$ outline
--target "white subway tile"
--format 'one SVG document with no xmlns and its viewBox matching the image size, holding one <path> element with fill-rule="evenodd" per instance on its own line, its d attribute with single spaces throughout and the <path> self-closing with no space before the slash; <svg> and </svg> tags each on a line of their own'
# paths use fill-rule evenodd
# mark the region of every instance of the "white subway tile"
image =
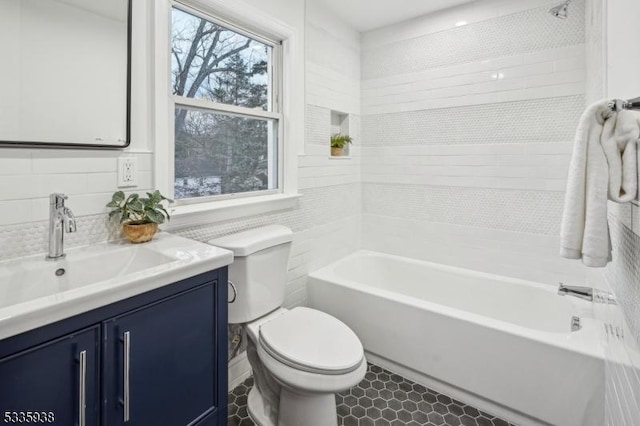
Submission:
<svg viewBox="0 0 640 426">
<path fill-rule="evenodd" d="M 30 201 L 30 205 L 31 221 L 45 221 L 49 219 L 49 204 L 50 202 L 49 197 L 41 197 L 39 198 L 32 198 Z"/>
<path fill-rule="evenodd" d="M 36 195 L 37 191 L 35 187 L 35 181 L 32 175 L 25 174 L 23 175 L 0 175 L 0 200 L 11 200 L 28 199 L 33 197 Z"/>
<path fill-rule="evenodd" d="M 575 70 L 582 70 L 586 69 L 586 60 L 583 53 L 583 55 L 573 57 L 569 57 L 560 59 L 556 59 L 554 62 L 554 71 L 559 72 Z"/>
<path fill-rule="evenodd" d="M 74 173 L 72 174 L 39 174 L 33 175 L 33 180 L 35 188 L 35 197 L 45 197 L 54 192 L 63 193 L 69 195 L 80 194 L 84 194 L 88 192 L 87 181 L 87 174 Z"/>
<path fill-rule="evenodd" d="M 631 207 L 631 228 L 634 233 L 639 236 L 640 236 L 640 208 L 636 205 L 630 205 Z"/>
<path fill-rule="evenodd" d="M 557 72 L 552 74 L 529 76 L 525 78 L 525 84 L 527 88 L 546 86 L 553 86 L 561 84 L 580 83 L 584 86 L 586 79 L 586 70 L 571 70 L 569 71 Z"/>
<path fill-rule="evenodd" d="M 413 165 L 405 164 L 399 166 L 395 164 L 393 165 L 364 165 L 362 168 L 362 175 L 373 178 L 378 175 L 388 175 L 396 173 L 399 176 L 404 176 L 408 179 L 416 178 L 439 177 L 483 177 L 526 178 L 565 179 L 568 171 L 568 164 L 558 167 L 536 166 L 537 167 L 519 166 L 482 166 L 474 165 L 470 166 L 452 165 Z"/>
<path fill-rule="evenodd" d="M 153 153 L 135 153 L 135 157 L 137 160 L 138 171 L 153 171 Z M 122 155 L 125 156 L 127 155 Z"/>
<path fill-rule="evenodd" d="M 119 152 L 105 151 L 83 151 L 61 150 L 39 150 L 33 152 L 33 173 L 40 174 L 61 174 L 78 173 L 101 172 L 112 172 L 117 170 L 117 158 L 120 154 Z"/>
<path fill-rule="evenodd" d="M 142 193 L 156 189 L 153 183 L 153 173 L 150 171 L 138 171 L 138 185 L 134 188 L 134 192 L 142 192 Z"/>
<path fill-rule="evenodd" d="M 76 216 L 82 216 L 106 213 L 110 210 L 105 206 L 111 199 L 111 193 L 101 193 L 97 194 L 86 194 L 70 197 L 65 204 L 72 210 Z"/>
<path fill-rule="evenodd" d="M 541 50 L 523 54 L 523 61 L 526 63 L 534 63 L 550 61 L 563 60 L 569 58 L 585 58 L 585 45 L 582 43 L 578 44 L 558 47 L 557 48 Z"/>
<path fill-rule="evenodd" d="M 0 225 L 8 225 L 32 222 L 30 200 L 22 200 L 0 201 Z M 30 230 L 25 229 L 25 233 Z"/>
<path fill-rule="evenodd" d="M 527 178 L 527 177 L 520 178 L 472 177 L 468 176 L 464 177 L 454 176 L 430 176 L 400 175 L 396 173 L 392 174 L 380 174 L 374 175 L 368 174 L 362 176 L 362 183 L 386 183 L 410 185 L 424 185 L 479 188 L 513 189 L 520 190 L 539 190 L 553 192 L 563 192 L 566 187 L 566 179 Z"/>
<path fill-rule="evenodd" d="M 117 172 L 109 172 L 107 173 L 90 173 L 86 175 L 87 179 L 87 192 L 92 193 L 110 192 L 114 192 L 118 189 L 117 185 L 118 181 Z M 140 165 L 140 162 L 137 163 Z M 137 171 L 140 173 L 140 170 Z"/>
<path fill-rule="evenodd" d="M 2 148 L 0 151 L 0 175 L 21 175 L 30 174 L 32 168 L 31 151 L 26 149 L 10 149 Z"/>
</svg>

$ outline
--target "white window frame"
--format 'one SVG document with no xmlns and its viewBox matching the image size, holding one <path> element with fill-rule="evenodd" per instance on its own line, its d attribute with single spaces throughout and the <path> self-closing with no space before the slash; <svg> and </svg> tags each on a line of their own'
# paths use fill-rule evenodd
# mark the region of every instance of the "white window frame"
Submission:
<svg viewBox="0 0 640 426">
<path fill-rule="evenodd" d="M 303 80 L 299 80 L 304 73 L 303 54 L 300 50 L 300 43 L 296 43 L 297 33 L 295 29 L 273 18 L 266 17 L 264 12 L 239 1 L 230 2 L 223 0 L 162 0 L 154 3 L 155 55 L 154 83 L 155 87 L 155 186 L 169 197 L 173 197 L 174 157 L 174 112 L 177 105 L 204 111 L 248 115 L 245 108 L 202 100 L 179 97 L 171 93 L 171 11 L 173 7 L 198 15 L 262 42 L 268 41 L 274 47 L 273 54 L 280 56 L 272 61 L 273 66 L 282 66 L 275 74 L 280 78 L 273 83 L 274 97 L 273 112 L 257 110 L 251 112 L 257 117 L 278 119 L 278 189 L 191 199 L 171 205 L 172 220 L 166 228 L 181 227 L 205 222 L 225 220 L 295 207 L 298 203 L 297 180 L 297 153 L 302 150 L 304 140 L 303 115 L 298 112 L 303 107 L 293 94 L 303 88 Z M 261 37 L 257 33 L 266 35 Z"/>
</svg>

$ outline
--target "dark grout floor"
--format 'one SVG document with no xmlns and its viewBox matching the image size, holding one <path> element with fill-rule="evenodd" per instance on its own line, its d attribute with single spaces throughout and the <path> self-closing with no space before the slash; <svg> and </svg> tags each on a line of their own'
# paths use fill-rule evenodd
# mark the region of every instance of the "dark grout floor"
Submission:
<svg viewBox="0 0 640 426">
<path fill-rule="evenodd" d="M 365 378 L 355 387 L 336 395 L 338 422 L 339 426 L 378 426 L 399 425 L 415 426 L 430 425 L 465 426 L 514 426 L 506 421 L 399 376 L 373 364 L 369 364 Z M 255 426 L 247 414 L 247 395 L 253 384 L 253 379 L 249 378 L 229 393 L 228 409 L 228 426 Z"/>
</svg>

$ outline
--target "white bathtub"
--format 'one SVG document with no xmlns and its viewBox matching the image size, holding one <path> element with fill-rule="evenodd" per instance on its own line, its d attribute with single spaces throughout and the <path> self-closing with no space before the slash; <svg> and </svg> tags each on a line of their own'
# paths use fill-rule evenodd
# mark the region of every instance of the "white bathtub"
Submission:
<svg viewBox="0 0 640 426">
<path fill-rule="evenodd" d="M 604 334 L 603 324 L 594 318 L 592 303 L 569 297 L 558 296 L 552 286 L 373 252 L 359 251 L 309 275 L 308 285 L 310 306 L 332 314 L 349 325 L 360 337 L 370 360 L 442 392 L 521 425 L 602 426 L 604 397 L 604 352 L 601 345 Z M 573 315 L 581 317 L 582 330 L 571 332 L 571 319 Z"/>
</svg>

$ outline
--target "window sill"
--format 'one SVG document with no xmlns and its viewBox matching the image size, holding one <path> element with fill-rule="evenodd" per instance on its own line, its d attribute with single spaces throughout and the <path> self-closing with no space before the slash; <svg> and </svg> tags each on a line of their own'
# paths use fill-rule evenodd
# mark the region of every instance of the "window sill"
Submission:
<svg viewBox="0 0 640 426">
<path fill-rule="evenodd" d="M 276 211 L 289 209 L 297 206 L 298 200 L 302 195 L 298 193 L 293 194 L 277 194 L 216 201 L 187 205 L 177 206 L 170 209 L 171 220 L 163 226 L 163 230 L 170 231 L 174 229 L 217 222 L 250 216 L 270 213 Z"/>
</svg>

